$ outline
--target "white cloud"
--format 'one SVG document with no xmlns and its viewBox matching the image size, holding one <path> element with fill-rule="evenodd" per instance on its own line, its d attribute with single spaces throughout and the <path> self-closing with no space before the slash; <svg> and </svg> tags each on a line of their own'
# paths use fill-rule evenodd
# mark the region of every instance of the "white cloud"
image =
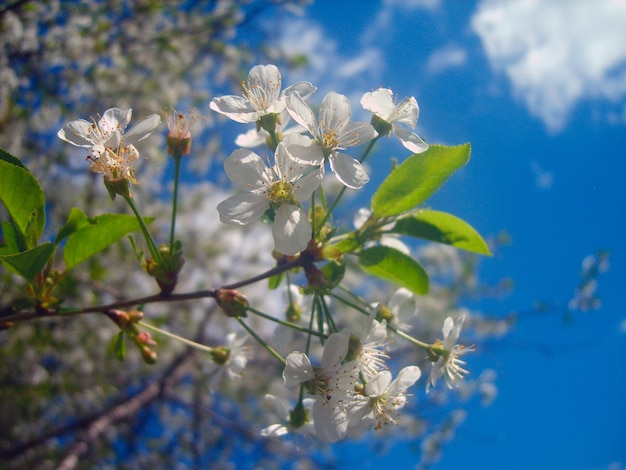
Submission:
<svg viewBox="0 0 626 470">
<path fill-rule="evenodd" d="M 296 81 L 301 80 L 309 81 L 318 87 L 318 103 L 328 91 L 334 91 L 346 94 L 352 105 L 353 112 L 358 112 L 360 107 L 358 103 L 363 93 L 372 89 L 374 84 L 378 84 L 381 79 L 385 64 L 382 52 L 379 47 L 369 44 L 362 40 L 357 53 L 351 55 L 343 54 L 338 50 L 337 41 L 325 31 L 321 24 L 309 19 L 303 18 L 286 23 L 281 33 L 281 48 L 288 53 L 296 53 L 306 55 L 309 61 L 309 66 L 302 70 L 284 71 L 284 81 L 286 86 Z"/>
<path fill-rule="evenodd" d="M 531 168 L 535 176 L 535 184 L 537 188 L 544 190 L 551 189 L 554 179 L 553 173 L 545 170 L 541 167 L 535 162 L 531 162 Z"/>
<path fill-rule="evenodd" d="M 551 131 L 561 130 L 566 125 L 572 110 L 581 101 L 587 99 L 599 99 L 618 106 L 626 97 L 626 0 L 571 0 L 567 1 L 551 0 L 482 0 L 471 21 L 472 27 L 481 39 L 486 53 L 494 69 L 505 72 L 512 84 L 516 95 L 522 99 L 531 114 L 540 118 Z"/>
<path fill-rule="evenodd" d="M 437 10 L 441 4 L 441 0 L 384 0 L 383 2 L 385 6 L 399 7 L 406 10 L 412 10 L 421 9 L 433 11 Z"/>
<path fill-rule="evenodd" d="M 428 59 L 426 66 L 429 73 L 433 74 L 437 74 L 447 69 L 465 65 L 467 58 L 467 53 L 465 49 L 455 45 L 448 45 L 433 52 Z"/>
</svg>

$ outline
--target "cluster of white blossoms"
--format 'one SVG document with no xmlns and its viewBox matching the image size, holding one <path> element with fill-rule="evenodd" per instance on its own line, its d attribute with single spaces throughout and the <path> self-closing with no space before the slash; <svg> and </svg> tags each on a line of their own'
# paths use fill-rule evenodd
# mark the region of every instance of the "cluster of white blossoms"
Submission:
<svg viewBox="0 0 626 470">
<path fill-rule="evenodd" d="M 360 104 L 373 114 L 371 123 L 352 121 L 350 104 L 345 96 L 331 91 L 324 97 L 318 113 L 314 113 L 307 101 L 317 88 L 307 82 L 299 82 L 283 90 L 280 72 L 275 65 L 259 65 L 252 68 L 243 87 L 243 95 L 214 98 L 210 108 L 240 123 L 256 123 L 256 129 L 239 137 L 238 141 L 249 147 L 265 142 L 274 154 L 264 157 L 247 148 L 235 149 L 224 162 L 225 173 L 238 191 L 217 205 L 221 221 L 228 224 L 245 225 L 260 220 L 271 224 L 275 248 L 282 255 L 293 256 L 308 249 L 302 264 L 311 292 L 315 292 L 316 276 L 326 277 L 315 265 L 316 234 L 314 227 L 315 207 L 310 213 L 303 206 L 322 185 L 327 165 L 344 188 L 360 189 L 370 180 L 361 162 L 345 153 L 348 148 L 365 144 L 393 132 L 405 147 L 415 153 L 425 152 L 429 146 L 413 132 L 420 111 L 414 97 L 395 104 L 391 90 L 383 88 L 364 94 Z M 308 331 L 309 335 L 304 352 L 290 348 L 280 353 L 265 345 L 284 365 L 282 377 L 287 388 L 300 387 L 299 398 L 294 408 L 272 395 L 265 396 L 284 421 L 266 427 L 261 433 L 267 436 L 279 436 L 287 433 L 314 434 L 323 441 L 332 442 L 361 435 L 369 429 L 380 429 L 389 423 L 398 424 L 399 410 L 407 404 L 408 390 L 421 376 L 421 369 L 414 364 L 402 368 L 394 378 L 388 367 L 388 336 L 392 331 L 425 350 L 433 366 L 426 385 L 426 392 L 442 377 L 450 389 L 468 373 L 461 356 L 474 349 L 456 345 L 465 316 L 445 318 L 442 339 L 430 344 L 421 342 L 407 335 L 409 318 L 418 315 L 413 294 L 405 289 L 397 292 L 387 306 L 366 304 L 358 310 L 368 315 L 360 333 L 348 328 L 339 328 L 331 318 L 325 325 L 318 308 L 318 331 L 323 347 L 319 364 L 315 366 L 310 342 L 316 308 L 312 306 Z M 58 137 L 76 146 L 87 148 L 92 170 L 102 174 L 110 192 L 130 196 L 130 192 L 111 186 L 115 182 L 136 183 L 133 172 L 139 153 L 133 144 L 147 138 L 162 120 L 155 114 L 141 121 L 127 133 L 133 110 L 113 108 L 90 122 L 80 119 L 68 123 L 58 133 Z M 230 331 L 223 346 L 210 348 L 209 387 L 213 392 L 223 377 L 239 378 L 248 363 L 248 347 L 244 346 L 245 338 Z M 185 115 L 172 111 L 168 119 L 168 153 L 178 160 L 190 152 L 191 127 L 197 116 L 193 114 Z M 242 320 L 249 306 L 246 297 L 232 289 L 221 289 L 226 297 L 215 299 L 228 316 Z M 383 234 L 374 241 L 408 255 L 411 250 L 392 234 Z M 329 292 L 329 283 L 322 283 L 320 291 L 313 296 L 328 312 L 328 301 L 319 299 Z M 371 212 L 362 209 L 355 220 L 356 227 L 362 227 L 370 221 Z M 300 293 L 289 285 L 289 304 Z M 381 229 L 392 227 L 394 221 L 382 220 Z M 297 123 L 292 128 L 285 127 L 290 119 Z M 306 391 L 313 397 L 303 398 Z"/>
<path fill-rule="evenodd" d="M 239 123 L 256 123 L 256 130 L 239 137 L 238 142 L 247 147 L 270 141 L 275 149 L 274 162 L 265 164 L 262 158 L 255 153 L 238 149 L 228 157 L 225 164 L 226 172 L 235 186 L 247 193 L 232 196 L 217 208 L 224 223 L 246 225 L 266 215 L 272 222 L 276 250 L 287 255 L 293 255 L 305 249 L 311 237 L 310 225 L 302 205 L 321 184 L 327 163 L 338 181 L 348 188 L 360 189 L 370 180 L 360 161 L 344 153 L 347 148 L 364 144 L 393 131 L 405 146 L 416 153 L 425 151 L 429 146 L 410 129 L 415 128 L 419 112 L 416 100 L 412 98 L 394 104 L 391 90 L 382 88 L 364 95 L 362 101 L 364 108 L 374 113 L 373 123 L 377 124 L 377 129 L 370 123 L 351 120 L 351 106 L 346 96 L 331 91 L 324 97 L 317 116 L 306 101 L 317 88 L 308 82 L 299 82 L 281 91 L 282 78 L 277 67 L 273 65 L 257 65 L 250 70 L 247 81 L 242 84 L 244 96 L 229 96 L 214 98 L 210 108 Z M 299 125 L 287 130 L 283 128 L 288 116 Z"/>
<path fill-rule="evenodd" d="M 283 376 L 286 387 L 293 387 L 301 385 L 311 394 L 315 396 L 308 422 L 312 422 L 317 435 L 322 441 L 333 442 L 349 437 L 357 437 L 372 427 L 379 428 L 391 422 L 396 423 L 396 414 L 406 403 L 406 390 L 419 379 L 421 372 L 418 366 L 409 366 L 402 369 L 395 380 L 391 380 L 392 375 L 387 369 L 385 361 L 388 358 L 384 350 L 387 337 L 385 319 L 381 322 L 375 320 L 376 310 L 369 315 L 361 337 L 356 337 L 346 329 L 330 335 L 325 345 L 319 366 L 313 366 L 307 354 L 297 351 L 292 352 L 287 356 Z"/>
<path fill-rule="evenodd" d="M 339 182 L 347 188 L 360 189 L 370 180 L 361 162 L 345 153 L 351 147 L 362 145 L 393 132 L 407 149 L 415 153 L 425 152 L 429 146 L 413 132 L 420 112 L 415 97 L 394 103 L 392 90 L 381 88 L 364 94 L 361 100 L 362 107 L 373 114 L 371 123 L 352 121 L 350 104 L 346 96 L 331 91 L 324 97 L 318 112 L 314 112 L 307 101 L 317 88 L 306 82 L 299 82 L 283 90 L 280 72 L 275 65 L 259 65 L 252 68 L 246 82 L 242 83 L 243 96 L 227 96 L 213 99 L 211 108 L 237 122 L 256 124 L 256 128 L 238 136 L 237 144 L 247 148 L 267 144 L 274 152 L 272 157 L 263 157 L 248 149 L 236 149 L 225 161 L 225 172 L 239 192 L 219 204 L 218 209 L 222 223 L 245 225 L 261 219 L 271 224 L 276 250 L 285 255 L 295 255 L 306 249 L 313 235 L 308 212 L 302 207 L 320 186 L 326 173 L 326 163 Z M 399 411 L 407 402 L 407 391 L 421 376 L 421 369 L 413 364 L 402 368 L 394 379 L 387 366 L 388 328 L 382 311 L 373 307 L 360 335 L 346 329 L 331 331 L 325 342 L 319 365 L 314 365 L 308 353 L 297 351 L 287 352 L 282 378 L 288 388 L 300 386 L 300 398 L 295 407 L 272 395 L 265 396 L 283 420 L 262 429 L 262 435 L 279 436 L 287 433 L 314 434 L 323 441 L 334 442 L 350 437 L 358 437 L 369 429 L 380 429 L 389 423 L 397 424 Z M 444 322 L 443 339 L 425 347 L 433 366 L 426 390 L 443 375 L 449 386 L 466 374 L 460 356 L 471 349 L 455 345 L 464 318 L 459 319 L 455 325 L 450 316 Z M 390 236 L 384 242 L 405 253 L 410 250 L 399 239 Z M 354 225 L 361 226 L 370 214 L 363 212 Z M 305 390 L 314 398 L 302 398 Z M 287 127 L 288 121 L 294 121 L 296 126 Z"/>
<path fill-rule="evenodd" d="M 132 109 L 124 109 L 112 108 L 105 111 L 103 115 L 91 121 L 80 119 L 69 122 L 57 133 L 59 138 L 75 146 L 87 148 L 90 153 L 88 157 L 93 171 L 103 174 L 105 181 L 113 182 L 128 180 L 137 183 L 134 177 L 134 167 L 139 158 L 139 153 L 133 144 L 138 142 L 151 135 L 161 122 L 161 117 L 157 114 L 151 115 L 141 121 L 127 132 L 124 131 L 130 122 L 132 115 Z"/>
</svg>

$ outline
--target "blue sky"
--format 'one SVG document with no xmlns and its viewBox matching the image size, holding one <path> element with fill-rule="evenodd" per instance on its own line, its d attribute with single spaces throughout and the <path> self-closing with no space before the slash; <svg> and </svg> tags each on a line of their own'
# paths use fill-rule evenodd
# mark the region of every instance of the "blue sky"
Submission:
<svg viewBox="0 0 626 470">
<path fill-rule="evenodd" d="M 624 248 L 626 229 L 626 1 L 465 1 L 413 0 L 361 1 L 321 0 L 306 9 L 304 16 L 286 23 L 274 38 L 288 50 L 309 54 L 311 68 L 285 76 L 286 85 L 302 78 L 319 86 L 319 97 L 332 90 L 348 95 L 358 119 L 358 102 L 362 93 L 385 85 L 401 97 L 415 96 L 420 106 L 419 133 L 432 143 L 455 144 L 471 141 L 473 152 L 469 165 L 456 174 L 432 200 L 432 207 L 459 215 L 486 236 L 505 230 L 511 234 L 514 244 L 481 264 L 481 274 L 488 282 L 511 276 L 516 281 L 513 293 L 504 299 L 482 305 L 491 314 L 504 314 L 532 307 L 534 301 L 567 302 L 577 284 L 582 258 L 600 249 L 611 250 L 611 269 L 600 278 L 601 311 L 577 312 L 567 326 L 558 314 L 524 319 L 509 339 L 500 345 L 484 349 L 471 369 L 492 368 L 498 373 L 499 396 L 490 408 L 470 407 L 468 417 L 436 468 L 517 468 L 626 469 L 626 376 L 624 359 L 626 351 L 626 255 Z M 412 456 L 399 450 L 394 456 L 410 466 Z"/>
</svg>

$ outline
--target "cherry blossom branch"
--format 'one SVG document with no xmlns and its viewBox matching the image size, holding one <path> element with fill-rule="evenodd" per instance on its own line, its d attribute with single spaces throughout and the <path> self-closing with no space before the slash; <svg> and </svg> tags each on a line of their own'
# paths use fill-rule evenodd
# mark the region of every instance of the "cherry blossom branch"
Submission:
<svg viewBox="0 0 626 470">
<path fill-rule="evenodd" d="M 225 289 L 235 289 L 252 284 L 269 278 L 273 276 L 303 265 L 309 262 L 308 256 L 301 256 L 285 263 L 280 264 L 260 274 L 244 280 L 222 286 L 221 288 L 197 291 L 189 293 L 162 295 L 164 294 L 157 294 L 139 298 L 122 301 L 117 301 L 109 304 L 80 308 L 70 308 L 48 309 L 42 314 L 36 311 L 25 311 L 3 317 L 0 317 L 0 323 L 6 326 L 10 326 L 15 323 L 19 323 L 39 318 L 66 316 L 93 313 L 105 313 L 111 310 L 128 308 L 146 304 L 164 302 L 174 302 L 201 299 L 210 297 L 215 298 L 219 291 Z"/>
</svg>

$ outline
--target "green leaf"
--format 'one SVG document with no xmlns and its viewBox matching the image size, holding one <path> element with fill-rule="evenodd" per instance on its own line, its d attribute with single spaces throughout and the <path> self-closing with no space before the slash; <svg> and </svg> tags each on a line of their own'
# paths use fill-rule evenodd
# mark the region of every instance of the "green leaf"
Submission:
<svg viewBox="0 0 626 470">
<path fill-rule="evenodd" d="M 422 210 L 412 216 L 398 220 L 391 231 L 391 232 L 415 237 L 450 245 L 460 249 L 466 250 L 485 255 L 491 256 L 487 243 L 475 229 L 461 219 L 448 213 L 430 210 Z"/>
<path fill-rule="evenodd" d="M 26 167 L 21 160 L 2 149 L 0 149 L 0 160 L 7 162 L 22 168 L 26 170 Z"/>
<path fill-rule="evenodd" d="M 372 198 L 372 208 L 374 216 L 383 217 L 397 215 L 415 208 L 426 200 L 458 169 L 468 162 L 471 150 L 469 143 L 458 146 L 449 147 L 431 144 L 426 152 L 411 155 L 407 160 L 393 170 L 380 186 Z"/>
<path fill-rule="evenodd" d="M 28 281 L 32 281 L 37 274 L 41 271 L 54 252 L 54 244 L 47 242 L 30 250 L 14 254 L 0 256 L 0 262 L 7 267 L 7 269 L 24 278 Z"/>
<path fill-rule="evenodd" d="M 2 231 L 3 237 L 6 245 L 5 249 L 2 254 L 11 254 L 18 253 L 22 251 L 26 251 L 26 243 L 24 238 L 22 234 L 16 228 L 13 222 L 4 220 L 1 221 Z"/>
<path fill-rule="evenodd" d="M 113 352 L 115 356 L 120 362 L 124 362 L 126 355 L 126 347 L 125 336 L 123 331 L 119 331 L 114 338 L 113 343 Z"/>
<path fill-rule="evenodd" d="M 60 230 L 55 240 L 55 244 L 57 244 L 65 238 L 76 232 L 76 231 L 89 225 L 89 218 L 78 208 L 74 207 L 71 210 L 67 220 L 64 226 Z"/>
<path fill-rule="evenodd" d="M 338 242 L 328 247 L 329 251 L 332 250 L 336 250 L 343 254 L 349 253 L 353 252 L 357 250 L 363 245 L 362 241 L 358 240 L 354 232 L 350 232 L 348 236 L 342 239 Z"/>
<path fill-rule="evenodd" d="M 418 262 L 410 256 L 390 247 L 379 245 L 364 250 L 360 252 L 358 257 L 359 263 L 364 271 L 370 274 L 385 280 L 393 282 L 400 286 L 408 289 L 417 294 L 426 294 L 428 291 L 428 276 L 426 272 Z"/>
<path fill-rule="evenodd" d="M 0 155 L 0 199 L 20 232 L 25 237 L 27 248 L 34 248 L 43 231 L 45 223 L 45 198 L 42 190 L 37 180 L 24 166 L 17 158 L 1 150 Z"/>
<path fill-rule="evenodd" d="M 120 214 L 103 214 L 88 220 L 89 224 L 77 230 L 69 235 L 64 250 L 64 260 L 68 270 L 85 261 L 96 254 L 105 249 L 126 235 L 141 228 L 135 216 Z M 152 222 L 153 218 L 145 218 L 146 223 Z"/>
<path fill-rule="evenodd" d="M 341 262 L 333 261 L 328 261 L 321 269 L 328 282 L 327 289 L 330 290 L 337 286 L 341 281 L 344 277 L 346 268 L 345 263 Z"/>
<path fill-rule="evenodd" d="M 274 290 L 278 288 L 282 282 L 284 275 L 282 272 L 270 277 L 268 280 L 268 285 L 269 289 Z"/>
</svg>

